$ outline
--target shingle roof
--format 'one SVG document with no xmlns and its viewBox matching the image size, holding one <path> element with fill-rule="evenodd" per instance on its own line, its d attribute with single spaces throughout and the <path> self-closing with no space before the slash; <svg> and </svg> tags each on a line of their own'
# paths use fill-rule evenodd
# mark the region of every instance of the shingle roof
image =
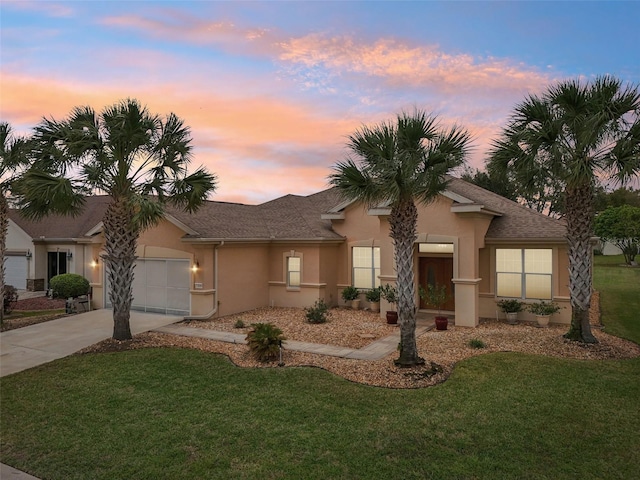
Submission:
<svg viewBox="0 0 640 480">
<path fill-rule="evenodd" d="M 37 221 L 28 220 L 21 216 L 17 210 L 9 210 L 9 218 L 13 221 L 23 230 L 34 239 L 38 239 L 42 237 L 49 239 L 68 239 L 79 238 L 83 236 L 90 230 L 101 222 L 109 202 L 109 197 L 105 196 L 86 197 L 85 206 L 77 216 L 50 215 Z"/>
<path fill-rule="evenodd" d="M 288 195 L 260 205 L 246 205 L 242 204 L 208 201 L 196 213 L 190 214 L 173 207 L 167 207 L 167 213 L 196 232 L 185 236 L 189 238 L 236 240 L 272 240 L 297 239 L 301 240 L 342 239 L 331 227 L 331 221 L 321 220 L 321 214 L 337 201 L 337 193 L 330 189 L 308 196 Z M 39 221 L 30 221 L 22 218 L 16 210 L 10 211 L 9 217 L 32 238 L 37 239 L 42 236 L 48 239 L 69 239 L 82 237 L 101 222 L 109 201 L 109 197 L 103 196 L 87 197 L 85 207 L 77 217 L 54 215 L 46 217 Z"/>
<path fill-rule="evenodd" d="M 196 232 L 184 236 L 188 238 L 231 240 L 296 240 L 343 239 L 332 229 L 331 221 L 322 219 L 320 215 L 343 203 L 343 199 L 335 187 L 307 196 L 287 195 L 259 205 L 247 205 L 235 203 L 208 201 L 193 215 L 169 206 L 166 212 Z M 447 190 L 470 201 L 472 205 L 480 205 L 499 216 L 493 218 L 486 236 L 486 240 L 564 239 L 566 229 L 563 222 L 538 213 L 528 208 L 468 182 L 452 177 Z M 35 240 L 43 236 L 48 239 L 69 239 L 82 237 L 101 222 L 109 201 L 107 195 L 86 198 L 86 207 L 75 217 L 53 215 L 36 222 L 23 219 L 14 209 L 9 214 L 10 218 Z"/>
<path fill-rule="evenodd" d="M 503 240 L 512 239 L 516 240 L 529 239 L 563 239 L 566 234 L 566 227 L 563 221 L 546 216 L 516 202 L 507 199 L 483 188 L 457 178 L 452 177 L 447 189 L 466 198 L 477 204 L 484 205 L 486 208 L 501 214 L 493 219 L 485 237 L 488 240 Z"/>
</svg>

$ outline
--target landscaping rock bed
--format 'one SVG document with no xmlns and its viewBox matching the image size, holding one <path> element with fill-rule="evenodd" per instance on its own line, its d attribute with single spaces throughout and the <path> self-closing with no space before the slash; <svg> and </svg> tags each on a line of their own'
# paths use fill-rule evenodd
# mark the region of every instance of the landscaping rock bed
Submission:
<svg viewBox="0 0 640 480">
<path fill-rule="evenodd" d="M 426 359 L 428 365 L 408 369 L 395 367 L 396 352 L 379 361 L 354 360 L 285 350 L 283 360 L 286 367 L 312 366 L 321 368 L 354 382 L 389 388 L 420 388 L 440 383 L 448 377 L 457 362 L 470 357 L 487 353 L 508 351 L 567 358 L 594 360 L 640 357 L 640 345 L 607 334 L 595 325 L 593 330 L 600 343 L 593 345 L 585 345 L 565 340 L 563 336 L 569 327 L 553 325 L 547 328 L 539 328 L 532 324 L 509 325 L 504 322 L 492 320 L 483 322 L 476 329 L 451 326 L 445 331 L 430 331 L 420 336 L 417 341 L 419 353 Z M 317 343 L 326 343 L 359 349 L 373 340 L 360 335 L 374 335 L 378 339 L 391 333 L 399 327 L 388 326 L 377 315 L 370 312 L 345 309 L 332 309 L 331 321 L 324 324 L 309 325 L 304 322 L 304 312 L 298 309 L 266 308 L 205 322 L 189 322 L 193 327 L 210 328 L 244 333 L 247 329 L 234 329 L 234 324 L 240 319 L 247 325 L 258 322 L 270 322 L 281 328 L 288 339 Z M 128 342 L 106 341 L 84 350 L 82 353 L 154 347 L 170 347 L 191 348 L 227 355 L 234 364 L 243 367 L 277 368 L 277 362 L 261 363 L 252 358 L 246 345 L 227 343 L 196 338 L 156 333 L 145 333 Z M 469 344 L 472 339 L 481 340 L 486 348 L 472 348 Z M 441 368 L 434 373 L 432 362 Z"/>
</svg>

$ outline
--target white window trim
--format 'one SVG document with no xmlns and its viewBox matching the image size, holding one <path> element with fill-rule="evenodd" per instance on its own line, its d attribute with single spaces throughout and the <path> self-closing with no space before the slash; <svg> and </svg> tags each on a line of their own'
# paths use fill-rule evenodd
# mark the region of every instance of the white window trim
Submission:
<svg viewBox="0 0 640 480">
<path fill-rule="evenodd" d="M 365 267 L 355 267 L 353 259 L 354 257 L 354 248 L 367 248 L 371 249 L 372 262 L 372 267 L 365 270 L 371 270 L 372 287 L 356 287 L 360 290 L 369 290 L 376 287 L 376 283 L 380 284 L 379 275 L 380 274 L 376 275 L 376 270 L 381 271 L 381 265 L 377 265 L 376 269 L 374 252 L 376 248 L 380 251 L 380 258 L 379 262 L 381 263 L 381 254 L 382 254 L 380 246 L 368 244 L 363 244 L 365 245 L 357 244 L 353 244 L 349 246 L 350 250 L 350 256 L 349 256 L 351 275 L 351 285 L 354 286 L 355 280 L 355 272 L 356 268 L 361 269 L 365 269 Z"/>
<path fill-rule="evenodd" d="M 553 300 L 554 296 L 555 274 L 555 263 L 556 257 L 554 248 L 511 247 L 503 246 L 505 247 L 496 247 L 493 262 L 495 269 L 495 290 L 496 298 L 517 298 L 523 300 Z M 551 273 L 530 273 L 525 270 L 525 250 L 551 250 Z M 526 297 L 526 275 L 537 275 L 549 277 L 550 282 L 550 297 L 548 298 Z M 514 272 L 498 271 L 497 266 L 497 251 L 502 249 L 513 250 L 520 250 L 521 256 L 521 272 Z M 518 297 L 504 297 L 498 295 L 499 284 L 498 280 L 498 276 L 500 273 L 511 274 L 518 274 L 521 278 L 521 295 Z"/>
<path fill-rule="evenodd" d="M 303 268 L 304 262 L 302 253 L 293 250 L 283 253 L 283 273 L 284 283 L 288 291 L 300 291 L 302 285 L 303 275 Z M 299 275 L 300 273 L 300 285 L 294 286 L 290 285 L 289 280 L 289 258 L 299 258 L 300 260 Z"/>
</svg>

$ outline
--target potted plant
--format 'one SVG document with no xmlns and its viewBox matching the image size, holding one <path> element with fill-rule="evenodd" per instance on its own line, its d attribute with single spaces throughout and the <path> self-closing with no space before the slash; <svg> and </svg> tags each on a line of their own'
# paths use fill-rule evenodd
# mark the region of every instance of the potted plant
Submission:
<svg viewBox="0 0 640 480">
<path fill-rule="evenodd" d="M 380 287 L 376 287 L 366 291 L 365 296 L 368 302 L 369 302 L 370 310 L 374 312 L 379 312 L 381 294 Z"/>
<path fill-rule="evenodd" d="M 396 287 L 389 284 L 385 284 L 384 286 L 379 287 L 381 296 L 383 298 L 391 305 L 396 305 L 398 300 L 397 291 Z M 390 310 L 386 312 L 386 319 L 388 324 L 397 324 L 398 318 L 398 312 L 395 310 Z"/>
<path fill-rule="evenodd" d="M 359 305 L 360 301 L 358 297 L 359 297 L 359 292 L 357 288 L 353 286 L 349 286 L 345 288 L 341 292 L 342 297 L 345 302 L 351 302 L 351 308 L 355 310 L 359 309 Z"/>
<path fill-rule="evenodd" d="M 435 316 L 435 320 L 436 330 L 446 330 L 448 323 L 448 317 L 441 315 L 442 308 L 448 299 L 446 284 L 428 284 L 426 290 L 420 286 L 419 292 L 420 296 L 424 301 L 438 310 L 438 315 Z"/>
<path fill-rule="evenodd" d="M 553 302 L 546 302 L 543 300 L 535 303 L 530 304 L 527 308 L 529 312 L 533 313 L 536 317 L 537 322 L 539 327 L 547 327 L 549 323 L 550 316 L 559 311 L 561 307 Z"/>
<path fill-rule="evenodd" d="M 498 307 L 506 314 L 508 323 L 513 325 L 517 324 L 517 316 L 519 312 L 523 310 L 523 304 L 520 300 L 514 299 L 504 299 L 497 302 Z"/>
</svg>

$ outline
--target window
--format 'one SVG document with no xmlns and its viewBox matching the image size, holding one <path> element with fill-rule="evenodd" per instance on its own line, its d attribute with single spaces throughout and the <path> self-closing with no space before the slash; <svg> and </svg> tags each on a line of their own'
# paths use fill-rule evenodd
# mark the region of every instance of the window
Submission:
<svg viewBox="0 0 640 480">
<path fill-rule="evenodd" d="M 352 252 L 353 286 L 362 289 L 371 289 L 380 285 L 379 277 L 380 273 L 380 247 L 353 247 Z"/>
<path fill-rule="evenodd" d="M 287 257 L 287 287 L 299 288 L 301 284 L 301 257 Z"/>
<path fill-rule="evenodd" d="M 551 289 L 552 281 L 552 249 L 496 249 L 496 288 L 497 296 L 502 297 L 524 298 L 529 299 L 552 299 Z"/>
</svg>

